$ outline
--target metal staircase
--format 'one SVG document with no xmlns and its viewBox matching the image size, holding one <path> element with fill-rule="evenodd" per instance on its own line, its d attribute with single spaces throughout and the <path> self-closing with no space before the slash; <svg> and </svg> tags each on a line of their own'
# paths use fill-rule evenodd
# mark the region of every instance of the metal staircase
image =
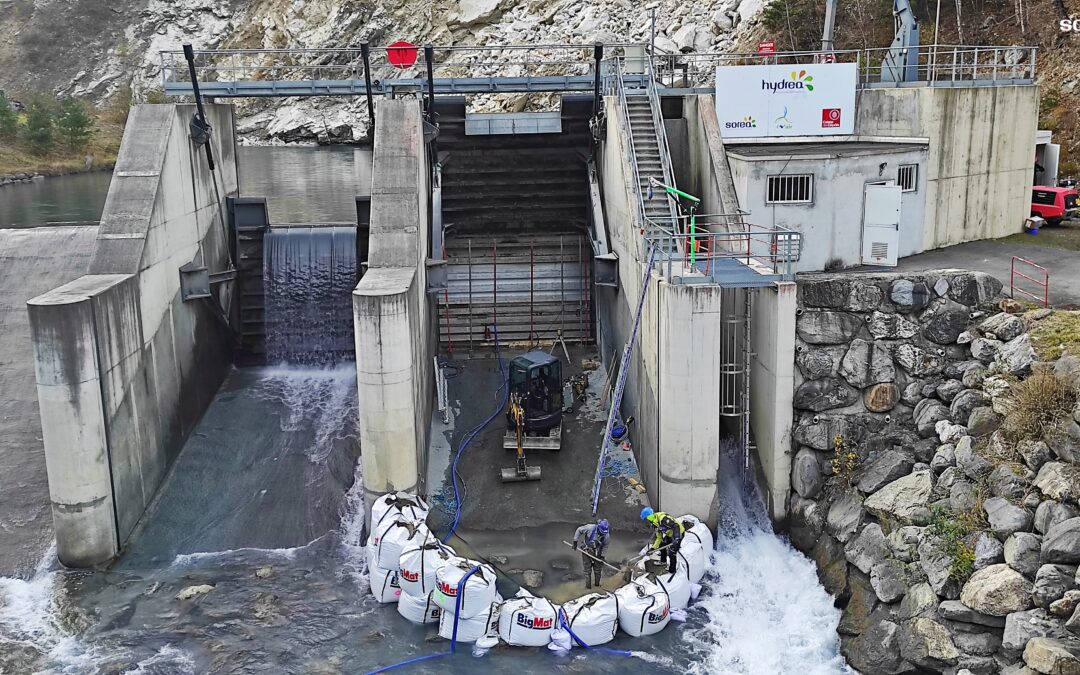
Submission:
<svg viewBox="0 0 1080 675">
<path fill-rule="evenodd" d="M 670 166 L 670 156 L 661 150 L 660 134 L 663 130 L 658 133 L 648 95 L 639 95 L 626 97 L 626 103 L 637 169 L 637 182 L 646 219 L 670 227 L 676 215 L 674 206 L 661 190 L 655 191 L 652 199 L 648 199 L 648 186 L 651 178 L 665 184 L 674 185 L 674 179 L 668 177 L 665 165 Z"/>
</svg>

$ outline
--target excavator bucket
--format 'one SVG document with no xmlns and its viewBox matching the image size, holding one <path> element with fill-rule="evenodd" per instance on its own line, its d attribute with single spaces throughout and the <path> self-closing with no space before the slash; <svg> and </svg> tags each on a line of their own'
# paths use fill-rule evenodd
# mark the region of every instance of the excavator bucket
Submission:
<svg viewBox="0 0 1080 675">
<path fill-rule="evenodd" d="M 523 472 L 516 467 L 501 469 L 501 476 L 502 482 L 513 482 L 536 481 L 541 479 L 541 467 L 537 466 L 525 466 Z"/>
</svg>

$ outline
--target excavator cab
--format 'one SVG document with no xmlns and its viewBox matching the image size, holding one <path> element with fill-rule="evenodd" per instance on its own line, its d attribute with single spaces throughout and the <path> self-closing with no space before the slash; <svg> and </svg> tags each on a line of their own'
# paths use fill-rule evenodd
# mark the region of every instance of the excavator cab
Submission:
<svg viewBox="0 0 1080 675">
<path fill-rule="evenodd" d="M 546 434 L 560 425 L 563 409 L 563 384 L 560 361 L 547 352 L 536 350 L 514 358 L 510 363 L 509 378 L 510 395 L 518 397 L 524 410 L 524 433 L 533 435 Z M 517 425 L 508 408 L 507 414 L 508 430 L 516 430 Z"/>
</svg>

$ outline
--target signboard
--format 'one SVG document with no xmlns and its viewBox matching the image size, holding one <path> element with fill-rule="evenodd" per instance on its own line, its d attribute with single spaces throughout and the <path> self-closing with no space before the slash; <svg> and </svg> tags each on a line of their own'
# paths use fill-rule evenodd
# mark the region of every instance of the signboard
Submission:
<svg viewBox="0 0 1080 675">
<path fill-rule="evenodd" d="M 771 55 L 776 53 L 776 48 L 775 41 L 763 41 L 758 43 L 758 47 L 757 54 L 760 56 Z"/>
<path fill-rule="evenodd" d="M 418 52 L 418 47 L 414 44 L 404 41 L 396 41 L 388 46 L 386 50 L 388 60 L 393 66 L 403 69 L 410 67 L 416 63 Z"/>
<path fill-rule="evenodd" d="M 727 138 L 841 135 L 854 134 L 857 65 L 853 63 L 829 64 L 726 66 L 718 67 L 716 77 L 716 110 L 721 132 Z"/>
</svg>

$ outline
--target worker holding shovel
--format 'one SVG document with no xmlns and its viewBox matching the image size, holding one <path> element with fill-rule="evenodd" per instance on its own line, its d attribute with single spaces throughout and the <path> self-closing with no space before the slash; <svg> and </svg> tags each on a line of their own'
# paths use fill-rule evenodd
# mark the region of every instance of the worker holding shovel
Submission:
<svg viewBox="0 0 1080 675">
<path fill-rule="evenodd" d="M 601 572 L 605 554 L 610 539 L 609 522 L 605 519 L 601 519 L 594 524 L 584 524 L 576 530 L 573 541 L 573 548 L 581 551 L 585 576 L 585 584 L 587 589 L 591 589 L 594 583 L 599 588 L 601 581 Z"/>
</svg>

